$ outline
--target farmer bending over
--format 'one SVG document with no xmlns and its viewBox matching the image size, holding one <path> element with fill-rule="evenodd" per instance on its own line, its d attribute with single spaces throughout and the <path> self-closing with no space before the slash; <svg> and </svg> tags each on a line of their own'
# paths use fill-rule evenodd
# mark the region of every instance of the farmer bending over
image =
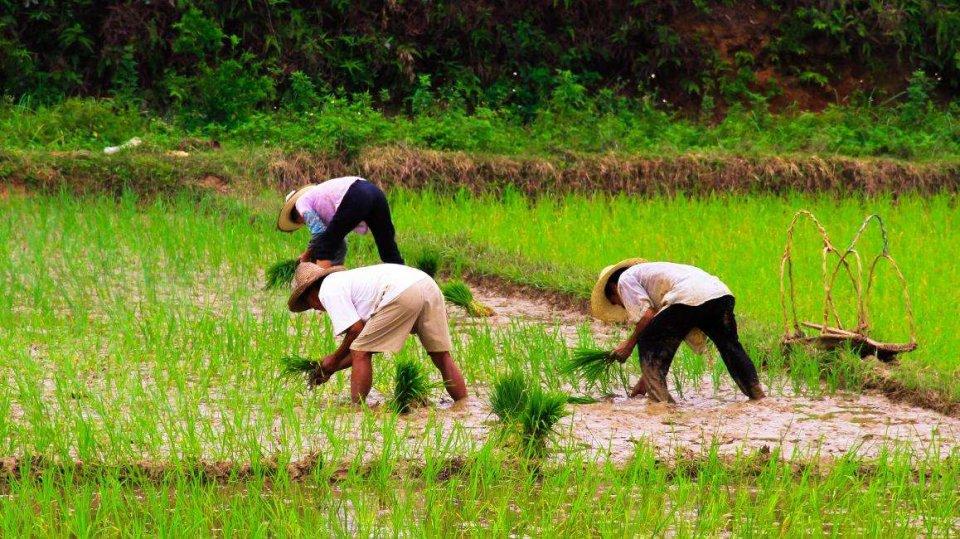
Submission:
<svg viewBox="0 0 960 539">
<path fill-rule="evenodd" d="M 728 371 L 742 392 L 752 400 L 760 399 L 765 396 L 758 379 L 757 371 L 739 340 L 734 312 L 735 300 L 729 288 L 716 277 L 696 267 L 666 262 L 647 262 L 642 259 L 630 259 L 603 269 L 591 295 L 591 309 L 595 317 L 608 322 L 630 321 L 635 327 L 631 335 L 613 351 L 613 356 L 623 363 L 637 346 L 643 374 L 631 393 L 631 397 L 647 393 L 654 401 L 675 403 L 667 388 L 666 376 L 679 345 L 693 330 L 700 329 L 715 344 Z"/>
<path fill-rule="evenodd" d="M 310 385 L 324 384 L 336 371 L 352 367 L 351 396 L 354 403 L 364 402 L 372 386 L 372 357 L 375 352 L 399 352 L 409 334 L 415 333 L 441 374 L 449 395 L 456 401 L 466 398 L 467 392 L 463 376 L 450 355 L 451 343 L 443 295 L 434 280 L 420 270 L 397 264 L 382 264 L 348 270 L 341 266 L 324 267 L 308 262 L 297 265 L 288 306 L 291 312 L 302 312 L 311 309 L 328 312 L 335 335 L 345 335 L 336 351 L 322 359 L 319 366 L 310 376 Z"/>
<path fill-rule="evenodd" d="M 347 176 L 304 187 L 287 194 L 278 217 L 277 228 L 290 233 L 306 223 L 312 235 L 308 247 L 300 257 L 300 262 L 314 262 L 323 267 L 342 264 L 347 250 L 345 237 L 351 230 L 364 235 L 368 229 L 372 232 L 382 262 L 404 264 L 395 240 L 395 231 L 387 199 L 383 191 L 371 182 L 357 176 Z"/>
</svg>

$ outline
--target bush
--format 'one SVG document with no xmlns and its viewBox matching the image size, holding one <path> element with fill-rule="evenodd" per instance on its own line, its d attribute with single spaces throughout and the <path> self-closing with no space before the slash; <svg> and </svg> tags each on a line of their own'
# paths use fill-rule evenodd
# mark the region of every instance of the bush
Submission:
<svg viewBox="0 0 960 539">
<path fill-rule="evenodd" d="M 273 99 L 275 86 L 269 77 L 259 74 L 259 65 L 253 61 L 252 55 L 246 54 L 238 60 L 225 60 L 215 67 L 201 65 L 199 73 L 196 77 L 172 76 L 169 85 L 170 93 L 178 100 L 185 113 L 188 125 L 200 125 L 207 123 L 234 125 L 250 116 L 261 104 Z"/>
</svg>

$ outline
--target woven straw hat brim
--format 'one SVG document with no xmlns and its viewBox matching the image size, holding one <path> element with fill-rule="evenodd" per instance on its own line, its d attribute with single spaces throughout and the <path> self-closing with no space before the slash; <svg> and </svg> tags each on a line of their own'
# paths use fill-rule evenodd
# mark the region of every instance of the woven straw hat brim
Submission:
<svg viewBox="0 0 960 539">
<path fill-rule="evenodd" d="M 298 199 L 316 186 L 315 184 L 311 184 L 289 193 L 287 195 L 278 216 L 277 227 L 280 231 L 290 232 L 294 231 L 303 226 L 303 223 L 294 222 L 291 217 L 291 213 Z"/>
<path fill-rule="evenodd" d="M 642 258 L 631 258 L 622 261 L 616 264 L 605 267 L 600 273 L 591 293 L 591 298 L 590 302 L 591 312 L 594 317 L 605 322 L 625 322 L 628 318 L 628 314 L 625 308 L 621 306 L 615 305 L 609 301 L 604 292 L 607 283 L 612 274 L 621 269 L 627 268 L 647 261 Z"/>
<path fill-rule="evenodd" d="M 329 275 L 347 269 L 343 266 L 332 266 L 328 268 L 323 268 L 314 263 L 306 262 L 302 262 L 297 267 L 294 278 L 293 285 L 293 289 L 288 300 L 288 309 L 292 312 L 297 313 L 306 311 L 311 308 L 303 295 L 313 284 Z"/>
</svg>

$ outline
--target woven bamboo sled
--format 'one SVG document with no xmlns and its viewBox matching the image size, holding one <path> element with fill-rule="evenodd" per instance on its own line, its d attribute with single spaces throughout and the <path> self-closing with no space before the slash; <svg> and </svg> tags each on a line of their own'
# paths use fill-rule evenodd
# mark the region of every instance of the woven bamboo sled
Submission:
<svg viewBox="0 0 960 539">
<path fill-rule="evenodd" d="M 841 251 L 834 246 L 822 225 L 810 211 L 802 210 L 795 214 L 788 228 L 785 250 L 781 259 L 780 283 L 782 311 L 785 329 L 782 344 L 787 348 L 798 345 L 814 346 L 823 349 L 848 347 L 863 357 L 873 356 L 884 362 L 894 361 L 898 354 L 912 351 L 917 348 L 914 316 L 905 278 L 896 262 L 889 254 L 889 244 L 887 232 L 882 220 L 878 215 L 870 215 L 863 222 L 847 248 Z M 821 256 L 824 296 L 823 319 L 819 322 L 799 321 L 797 313 L 793 265 L 793 237 L 795 229 L 803 217 L 814 223 L 823 242 Z M 884 260 L 894 271 L 902 288 L 905 310 L 905 321 L 909 328 L 910 337 L 908 342 L 900 343 L 881 342 L 869 336 L 869 300 L 878 264 Z M 844 328 L 836 309 L 833 294 L 834 285 L 841 272 L 851 281 L 857 302 L 857 320 L 854 328 Z M 883 246 L 881 252 L 872 258 L 865 274 L 863 260 L 856 247 L 864 232 L 872 222 L 880 229 Z M 837 255 L 837 262 L 831 269 L 829 259 L 831 255 Z"/>
</svg>

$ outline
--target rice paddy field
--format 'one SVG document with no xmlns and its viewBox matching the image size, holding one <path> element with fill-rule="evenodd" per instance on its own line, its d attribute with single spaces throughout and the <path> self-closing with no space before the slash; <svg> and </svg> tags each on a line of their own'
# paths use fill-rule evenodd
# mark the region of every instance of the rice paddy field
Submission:
<svg viewBox="0 0 960 539">
<path fill-rule="evenodd" d="M 450 307 L 456 358 L 472 394 L 466 403 L 451 404 L 441 389 L 407 415 L 394 412 L 395 363 L 420 362 L 435 383 L 440 377 L 412 341 L 395 357 L 375 357 L 371 406 L 350 406 L 346 371 L 312 392 L 300 378 L 284 376 L 281 357 L 321 357 L 335 346 L 327 319 L 316 314 L 292 315 L 286 311 L 286 290 L 265 290 L 265 268 L 302 250 L 307 236 L 274 231 L 276 194 L 250 198 L 178 196 L 157 199 L 8 193 L 0 199 L 0 283 L 0 536 L 289 536 L 302 535 L 373 536 L 649 536 L 955 536 L 960 534 L 960 419 L 889 401 L 871 388 L 880 375 L 947 408 L 960 399 L 959 311 L 955 286 L 958 212 L 954 196 L 838 199 L 806 195 L 687 198 L 547 196 L 534 200 L 509 191 L 495 196 L 393 190 L 390 196 L 402 251 L 411 264 L 428 252 L 439 253 L 441 279 L 484 278 L 521 286 L 514 296 L 477 287 L 479 297 L 499 312 L 488 321 Z M 632 255 L 695 264 L 721 277 L 734 290 L 746 348 L 759 366 L 769 398 L 754 406 L 736 394 L 722 364 L 682 350 L 671 374 L 677 409 L 624 397 L 625 386 L 640 374 L 636 359 L 592 385 L 561 369 L 577 346 L 611 348 L 624 329 L 599 326 L 568 305 L 563 316 L 533 314 L 560 295 L 569 303 L 584 302 L 599 268 Z M 801 207 L 816 213 L 838 246 L 845 247 L 867 214 L 879 213 L 888 227 L 890 250 L 909 282 L 919 348 L 888 369 L 845 352 L 781 354 L 780 259 L 790 218 Z M 805 319 L 817 320 L 821 309 L 820 241 L 811 226 L 797 231 L 797 303 Z M 890 271 L 881 272 L 871 304 L 871 332 L 885 340 L 906 341 L 910 333 L 902 292 Z M 496 389 L 508 393 L 510 376 L 534 389 L 515 420 L 503 420 Z M 375 261 L 370 239 L 351 237 L 350 265 Z M 850 287 L 837 286 L 838 311 L 849 321 L 855 311 Z M 858 248 L 866 255 L 882 248 L 880 233 L 870 228 Z"/>
</svg>

